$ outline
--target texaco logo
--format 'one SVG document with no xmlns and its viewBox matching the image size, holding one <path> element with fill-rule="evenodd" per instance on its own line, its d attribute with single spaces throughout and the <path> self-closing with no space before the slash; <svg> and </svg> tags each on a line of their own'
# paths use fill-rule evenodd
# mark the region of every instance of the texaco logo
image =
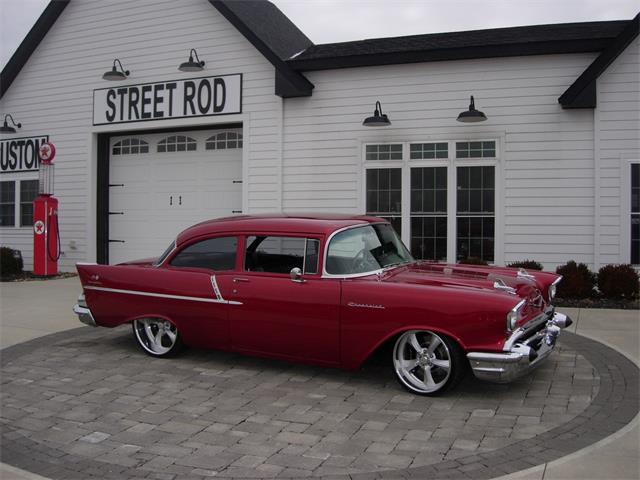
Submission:
<svg viewBox="0 0 640 480">
<path fill-rule="evenodd" d="M 40 235 L 44 233 L 45 229 L 45 225 L 43 221 L 39 220 L 35 222 L 34 227 L 34 232 L 38 235 Z"/>
<path fill-rule="evenodd" d="M 55 148 L 53 144 L 49 142 L 45 142 L 40 146 L 39 153 L 40 159 L 45 162 L 50 161 L 54 158 L 55 154 Z"/>
</svg>

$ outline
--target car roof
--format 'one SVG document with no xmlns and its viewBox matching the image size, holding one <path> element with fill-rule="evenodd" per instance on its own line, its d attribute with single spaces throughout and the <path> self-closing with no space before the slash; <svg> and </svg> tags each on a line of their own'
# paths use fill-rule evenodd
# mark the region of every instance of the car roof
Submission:
<svg viewBox="0 0 640 480">
<path fill-rule="evenodd" d="M 220 233 L 236 233 L 240 234 L 261 233 L 272 233 L 276 234 L 299 233 L 318 235 L 326 235 L 345 227 L 375 223 L 386 222 L 386 220 L 377 217 L 362 215 L 348 215 L 328 213 L 279 213 L 273 214 L 242 215 L 215 219 L 202 222 L 188 228 L 179 234 L 176 241 L 177 246 L 193 238 Z"/>
</svg>

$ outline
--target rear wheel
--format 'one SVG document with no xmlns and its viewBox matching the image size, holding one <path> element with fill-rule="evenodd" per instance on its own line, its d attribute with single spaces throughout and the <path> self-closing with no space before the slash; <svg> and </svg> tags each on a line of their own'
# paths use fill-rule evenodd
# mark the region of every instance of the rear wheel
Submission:
<svg viewBox="0 0 640 480">
<path fill-rule="evenodd" d="M 454 386 L 461 380 L 464 374 L 466 365 L 464 355 L 460 347 L 455 342 L 444 335 L 425 330 L 412 330 L 403 333 L 396 341 L 393 352 L 393 365 L 396 376 L 401 385 L 413 393 L 424 395 L 437 395 Z"/>
<path fill-rule="evenodd" d="M 148 354 L 155 357 L 169 357 L 175 355 L 183 348 L 183 344 L 176 326 L 167 320 L 156 318 L 135 319 L 132 324 L 134 335 L 139 346 Z"/>
</svg>

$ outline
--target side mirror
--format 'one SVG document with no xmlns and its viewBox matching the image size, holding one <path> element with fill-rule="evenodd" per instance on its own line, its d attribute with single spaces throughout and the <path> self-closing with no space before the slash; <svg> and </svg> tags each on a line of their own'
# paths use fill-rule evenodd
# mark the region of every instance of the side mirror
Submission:
<svg viewBox="0 0 640 480">
<path fill-rule="evenodd" d="M 290 277 L 293 282 L 302 283 L 306 281 L 302 279 L 302 272 L 300 268 L 299 267 L 295 267 L 291 269 L 290 273 Z"/>
</svg>

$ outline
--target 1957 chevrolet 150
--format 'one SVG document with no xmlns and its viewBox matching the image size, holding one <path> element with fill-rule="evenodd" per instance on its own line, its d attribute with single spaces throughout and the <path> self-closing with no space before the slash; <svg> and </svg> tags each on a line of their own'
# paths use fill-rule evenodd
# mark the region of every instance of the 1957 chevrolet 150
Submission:
<svg viewBox="0 0 640 480">
<path fill-rule="evenodd" d="M 389 223 L 379 217 L 328 215 L 282 215 L 240 216 L 203 222 L 183 231 L 160 257 L 115 265 L 77 264 L 83 291 L 74 310 L 82 322 L 95 326 L 113 327 L 131 322 L 134 336 L 142 350 L 154 357 L 172 356 L 185 345 L 212 348 L 333 367 L 356 369 L 377 349 L 390 345 L 392 352 L 391 365 L 401 385 L 415 394 L 433 395 L 455 386 L 469 366 L 478 379 L 507 383 L 536 367 L 551 353 L 560 330 L 571 324 L 570 318 L 554 311 L 552 302 L 560 275 L 496 267 L 439 264 L 414 260 Z"/>
</svg>

